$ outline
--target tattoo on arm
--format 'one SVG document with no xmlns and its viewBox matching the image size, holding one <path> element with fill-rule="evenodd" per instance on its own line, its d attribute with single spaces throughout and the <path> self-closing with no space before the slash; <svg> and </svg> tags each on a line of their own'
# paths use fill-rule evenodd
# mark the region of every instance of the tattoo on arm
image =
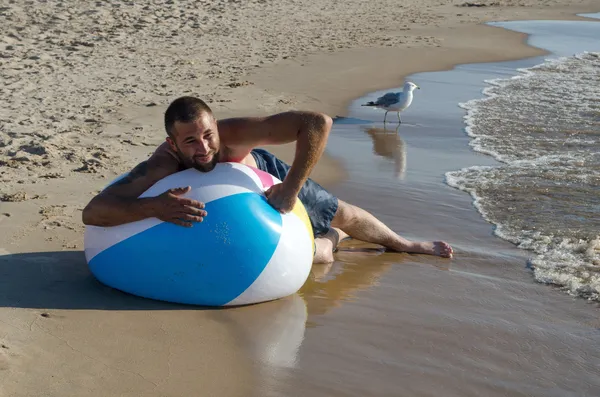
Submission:
<svg viewBox="0 0 600 397">
<path fill-rule="evenodd" d="M 113 184 L 113 186 L 122 185 L 126 185 L 131 183 L 137 179 L 146 175 L 148 171 L 148 165 L 147 161 L 144 161 L 139 164 L 126 176 L 117 182 Z"/>
</svg>

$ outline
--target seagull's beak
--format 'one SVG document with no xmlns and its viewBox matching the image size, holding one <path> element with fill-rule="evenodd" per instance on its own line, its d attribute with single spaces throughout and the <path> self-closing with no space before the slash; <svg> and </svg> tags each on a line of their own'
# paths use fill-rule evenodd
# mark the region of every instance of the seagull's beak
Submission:
<svg viewBox="0 0 600 397">
<path fill-rule="evenodd" d="M 417 89 L 419 89 L 421 88 L 417 85 L 415 85 Z"/>
</svg>

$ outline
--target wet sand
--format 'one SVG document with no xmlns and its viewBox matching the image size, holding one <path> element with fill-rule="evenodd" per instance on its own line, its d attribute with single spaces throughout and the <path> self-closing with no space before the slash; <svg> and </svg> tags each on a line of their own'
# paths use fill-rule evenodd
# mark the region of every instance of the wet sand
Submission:
<svg viewBox="0 0 600 397">
<path fill-rule="evenodd" d="M 450 240 L 458 252 L 454 261 L 421 256 L 385 253 L 369 244 L 345 243 L 332 266 L 315 266 L 312 277 L 298 294 L 278 301 L 236 309 L 212 310 L 154 302 L 119 293 L 96 282 L 85 266 L 79 210 L 105 181 L 148 155 L 153 145 L 163 141 L 159 108 L 167 99 L 141 95 L 128 98 L 102 118 L 102 135 L 59 136 L 46 151 L 72 149 L 71 158 L 86 172 L 68 171 L 76 165 L 53 158 L 49 168 L 26 150 L 16 150 L 12 158 L 29 158 L 28 176 L 19 184 L 16 171 L 3 169 L 2 194 L 25 192 L 26 201 L 1 201 L 0 234 L 0 396 L 63 395 L 181 396 L 186 395 L 245 396 L 294 395 L 384 396 L 395 395 L 597 395 L 600 385 L 596 372 L 599 357 L 597 308 L 531 281 L 524 253 L 491 235 L 491 228 L 472 207 L 470 197 L 443 184 L 443 169 L 492 161 L 469 151 L 453 98 L 427 97 L 429 103 L 439 98 L 434 118 L 417 100 L 400 131 L 397 150 L 390 149 L 395 141 L 371 124 L 364 130 L 338 122 L 316 177 L 342 198 L 365 207 L 407 237 Z M 484 19 L 572 18 L 572 12 L 589 10 L 583 2 L 550 2 L 547 8 L 524 7 L 436 8 L 431 19 L 418 3 L 410 4 L 413 15 L 405 42 L 395 40 L 393 49 L 369 48 L 374 42 L 361 42 L 362 47 L 311 55 L 295 54 L 246 75 L 253 84 L 224 88 L 211 85 L 219 116 L 277 111 L 287 108 L 312 108 L 354 118 L 365 118 L 352 99 L 374 89 L 392 87 L 405 75 L 419 71 L 448 69 L 455 63 L 512 59 L 544 53 L 523 45 L 524 35 L 473 24 Z M 446 93 L 438 82 L 422 78 L 423 91 Z M 229 70 L 233 57 L 215 69 Z M 290 147 L 277 152 L 289 159 Z M 183 85 L 183 73 L 173 79 Z M 64 172 L 64 176 L 47 176 L 52 172 Z M 87 153 L 102 163 L 85 158 Z M 395 65 L 396 71 L 380 66 Z M 157 106 L 145 106 L 156 99 Z"/>
<path fill-rule="evenodd" d="M 384 92 L 374 92 L 351 103 L 348 118 L 339 118 L 330 145 L 330 154 L 347 160 L 349 179 L 333 188 L 334 192 L 375 213 L 395 230 L 408 237 L 418 239 L 446 239 L 455 247 L 456 259 L 452 261 L 381 252 L 369 245 L 347 242 L 332 270 L 341 274 L 363 271 L 372 286 L 325 315 L 308 316 L 319 326 L 302 345 L 305 366 L 294 374 L 292 386 L 281 395 L 300 395 L 293 386 L 302 385 L 302 392 L 315 395 L 372 396 L 406 395 L 567 396 L 597 395 L 600 391 L 600 378 L 595 370 L 600 363 L 598 305 L 572 297 L 550 286 L 535 283 L 527 265 L 528 253 L 493 235 L 493 226 L 485 221 L 473 206 L 471 197 L 444 184 L 444 173 L 467 166 L 496 164 L 492 158 L 472 151 L 462 123 L 463 111 L 456 104 L 481 96 L 484 79 L 513 76 L 516 69 L 540 63 L 545 57 L 536 57 L 522 61 L 460 66 L 449 72 L 420 73 L 409 77 L 421 87 L 411 108 L 404 113 L 402 126 L 395 123 L 382 124 L 383 115 L 359 106 Z M 548 32 L 567 35 L 578 28 L 565 24 L 533 24 L 526 30 L 544 33 L 541 39 L 534 35 L 533 42 L 541 46 L 554 38 Z M 563 55 L 584 51 L 586 36 L 553 45 Z M 313 286 L 306 295 L 326 307 L 327 300 L 316 299 Z"/>
</svg>

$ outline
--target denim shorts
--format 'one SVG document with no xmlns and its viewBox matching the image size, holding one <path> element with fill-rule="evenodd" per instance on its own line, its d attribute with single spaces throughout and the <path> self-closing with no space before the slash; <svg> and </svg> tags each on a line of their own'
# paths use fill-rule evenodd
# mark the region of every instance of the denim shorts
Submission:
<svg viewBox="0 0 600 397">
<path fill-rule="evenodd" d="M 331 226 L 331 222 L 338 209 L 338 199 L 319 184 L 309 178 L 303 186 L 298 196 L 298 198 L 304 206 L 308 214 L 313 230 L 314 236 L 317 237 L 326 234 Z M 251 152 L 259 169 L 270 174 L 283 181 L 288 173 L 290 166 L 269 152 L 263 149 L 255 149 Z"/>
</svg>

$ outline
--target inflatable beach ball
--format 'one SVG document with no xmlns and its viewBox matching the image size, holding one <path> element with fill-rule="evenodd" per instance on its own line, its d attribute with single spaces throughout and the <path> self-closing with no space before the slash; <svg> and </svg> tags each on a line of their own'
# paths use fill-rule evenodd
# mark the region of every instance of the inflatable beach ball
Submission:
<svg viewBox="0 0 600 397">
<path fill-rule="evenodd" d="M 205 173 L 192 169 L 173 174 L 159 181 L 139 197 L 155 197 L 172 188 L 191 186 L 191 190 L 183 196 L 205 203 L 207 215 L 202 222 L 186 227 L 152 218 L 112 227 L 86 226 L 84 240 L 86 260 L 93 275 L 104 284 L 122 291 L 147 298 L 178 303 L 214 306 L 250 304 L 282 298 L 298 291 L 307 279 L 311 268 L 314 251 L 313 231 L 306 210 L 298 199 L 292 212 L 280 214 L 266 201 L 263 192 L 281 181 L 269 174 L 249 166 L 236 163 L 219 163 L 212 171 Z"/>
</svg>

